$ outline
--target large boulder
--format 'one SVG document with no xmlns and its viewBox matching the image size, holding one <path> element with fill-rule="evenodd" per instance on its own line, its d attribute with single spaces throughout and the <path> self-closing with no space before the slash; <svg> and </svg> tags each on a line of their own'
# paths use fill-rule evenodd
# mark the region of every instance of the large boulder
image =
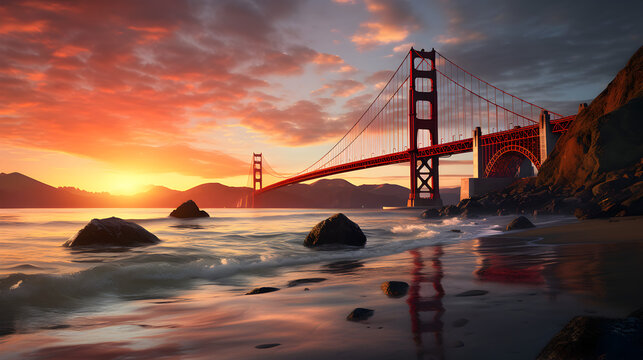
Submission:
<svg viewBox="0 0 643 360">
<path fill-rule="evenodd" d="M 542 350 L 537 359 L 541 360 L 560 359 L 639 359 L 643 358 L 643 322 L 638 313 L 634 313 L 625 319 L 613 319 L 598 317 L 576 316 L 557 334 L 551 340 Z"/>
<path fill-rule="evenodd" d="M 366 237 L 358 225 L 349 219 L 343 213 L 338 213 L 319 223 L 310 231 L 303 244 L 308 247 L 315 247 L 323 245 L 329 245 L 336 244 L 356 246 L 364 246 L 366 242 Z"/>
<path fill-rule="evenodd" d="M 158 243 L 160 241 L 156 236 L 137 224 L 113 217 L 102 219 L 93 219 L 73 237 L 62 245 L 68 247 L 97 246 L 120 246 L 125 247 L 149 245 Z"/>
<path fill-rule="evenodd" d="M 196 204 L 193 200 L 188 200 L 182 204 L 177 208 L 171 212 L 169 216 L 179 218 L 188 218 L 205 217 L 209 217 L 209 215 L 206 211 L 200 210 Z"/>
</svg>

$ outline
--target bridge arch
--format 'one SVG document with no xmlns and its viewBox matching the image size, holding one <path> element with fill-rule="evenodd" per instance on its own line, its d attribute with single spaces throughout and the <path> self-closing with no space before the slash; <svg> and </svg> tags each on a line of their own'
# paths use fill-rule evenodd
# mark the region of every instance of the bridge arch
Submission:
<svg viewBox="0 0 643 360">
<path fill-rule="evenodd" d="M 539 169 L 541 165 L 538 156 L 528 149 L 522 146 L 514 144 L 510 144 L 497 151 L 489 160 L 485 168 L 484 175 L 486 177 L 503 177 L 513 176 L 524 158 L 529 159 L 534 166 Z"/>
</svg>

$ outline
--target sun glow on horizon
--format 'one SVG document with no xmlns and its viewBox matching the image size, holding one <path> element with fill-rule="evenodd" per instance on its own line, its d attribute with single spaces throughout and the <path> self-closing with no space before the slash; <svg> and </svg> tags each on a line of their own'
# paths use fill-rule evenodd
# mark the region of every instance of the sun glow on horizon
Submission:
<svg viewBox="0 0 643 360">
<path fill-rule="evenodd" d="M 138 175 L 134 174 L 113 174 L 108 182 L 109 186 L 106 191 L 113 195 L 134 195 L 145 191 L 149 187 L 148 178 L 147 176 Z"/>
</svg>

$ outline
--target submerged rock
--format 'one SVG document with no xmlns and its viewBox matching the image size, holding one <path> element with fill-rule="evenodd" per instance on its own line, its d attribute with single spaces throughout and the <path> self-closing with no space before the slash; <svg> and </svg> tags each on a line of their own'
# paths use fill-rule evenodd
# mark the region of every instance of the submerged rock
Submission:
<svg viewBox="0 0 643 360">
<path fill-rule="evenodd" d="M 382 290 L 387 296 L 397 298 L 405 296 L 408 292 L 409 286 L 406 282 L 398 281 L 387 281 L 382 284 L 381 287 Z"/>
<path fill-rule="evenodd" d="M 420 215 L 421 218 L 427 219 L 440 218 L 442 215 L 439 208 L 431 208 L 423 211 Z"/>
<path fill-rule="evenodd" d="M 519 217 L 515 219 L 508 224 L 506 228 L 507 231 L 513 230 L 531 228 L 536 226 L 524 216 L 519 216 Z"/>
<path fill-rule="evenodd" d="M 269 344 L 264 344 L 256 345 L 255 348 L 260 349 L 265 349 L 275 347 L 281 345 L 280 343 L 267 343 Z"/>
<path fill-rule="evenodd" d="M 303 244 L 308 247 L 315 247 L 323 245 L 338 244 L 356 246 L 364 246 L 366 242 L 366 237 L 358 225 L 349 219 L 343 213 L 338 213 L 319 223 L 310 231 Z"/>
<path fill-rule="evenodd" d="M 279 288 L 271 287 L 258 287 L 260 288 L 256 288 L 245 294 L 246 295 L 251 295 L 267 293 L 277 291 L 279 290 Z"/>
<path fill-rule="evenodd" d="M 357 269 L 364 267 L 363 261 L 355 260 L 343 260 L 339 261 L 336 261 L 323 266 L 326 268 L 320 271 L 327 273 L 344 274 L 348 274 L 356 272 Z"/>
<path fill-rule="evenodd" d="M 102 219 L 93 219 L 72 238 L 63 244 L 63 246 L 70 247 L 93 246 L 121 246 L 128 247 L 155 244 L 160 241 L 156 236 L 137 224 L 113 217 Z"/>
<path fill-rule="evenodd" d="M 188 200 L 182 204 L 177 208 L 171 212 L 169 216 L 179 218 L 188 218 L 205 217 L 209 217 L 209 215 L 206 211 L 200 210 L 196 204 L 193 200 Z"/>
<path fill-rule="evenodd" d="M 366 320 L 372 316 L 373 316 L 374 312 L 374 310 L 362 308 L 356 308 L 345 318 L 349 321 L 362 321 Z"/>
</svg>

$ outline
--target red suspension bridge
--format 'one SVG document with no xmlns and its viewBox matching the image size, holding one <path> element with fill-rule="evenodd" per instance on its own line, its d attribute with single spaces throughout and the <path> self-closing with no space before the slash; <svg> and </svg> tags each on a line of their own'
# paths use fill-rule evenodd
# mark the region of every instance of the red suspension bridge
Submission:
<svg viewBox="0 0 643 360">
<path fill-rule="evenodd" d="M 253 155 L 252 166 L 253 200 L 263 193 L 292 184 L 340 173 L 392 164 L 408 162 L 410 166 L 410 191 L 408 206 L 432 206 L 441 204 L 439 189 L 439 158 L 467 152 L 474 152 L 474 178 L 510 177 L 517 173 L 523 160 L 528 158 L 536 168 L 540 167 L 553 147 L 557 137 L 568 129 L 575 115 L 565 117 L 503 91 L 468 72 L 435 50 L 428 51 L 411 49 L 408 54 L 375 99 L 343 137 L 321 158 L 298 173 L 286 175 L 280 174 L 270 167 L 260 153 Z M 283 180 L 263 186 L 263 171 Z"/>
</svg>

